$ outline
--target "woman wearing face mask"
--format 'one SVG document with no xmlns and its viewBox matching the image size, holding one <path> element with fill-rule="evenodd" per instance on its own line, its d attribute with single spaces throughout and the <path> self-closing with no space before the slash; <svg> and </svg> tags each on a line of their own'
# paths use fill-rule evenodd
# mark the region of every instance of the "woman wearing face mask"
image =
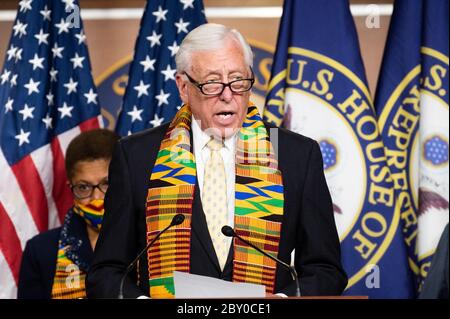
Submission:
<svg viewBox="0 0 450 319">
<path fill-rule="evenodd" d="M 105 193 L 108 187 L 108 168 L 114 145 L 119 138 L 115 133 L 105 129 L 98 129 L 82 133 L 71 141 L 67 149 L 65 163 L 68 180 L 74 199 L 74 204 L 69 210 L 61 227 L 40 234 L 28 241 L 23 254 L 18 287 L 18 298 L 35 299 L 62 299 L 85 298 L 85 277 L 93 256 L 93 252 L 99 235 L 104 211 L 103 204 Z"/>
</svg>

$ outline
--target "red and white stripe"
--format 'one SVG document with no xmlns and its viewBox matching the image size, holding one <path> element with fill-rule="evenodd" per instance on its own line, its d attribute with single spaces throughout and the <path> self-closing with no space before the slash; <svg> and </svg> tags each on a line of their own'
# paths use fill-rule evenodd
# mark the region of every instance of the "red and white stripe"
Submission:
<svg viewBox="0 0 450 319">
<path fill-rule="evenodd" d="M 70 141 L 81 132 L 103 126 L 101 117 L 98 116 L 82 123 L 78 126 L 60 135 L 49 144 L 37 149 L 17 163 L 10 167 L 0 149 L 0 170 L 2 178 L 0 185 L 0 298 L 16 298 L 21 258 L 23 250 L 27 241 L 38 233 L 61 225 L 65 215 L 73 200 L 68 185 L 65 171 L 64 156 Z"/>
</svg>

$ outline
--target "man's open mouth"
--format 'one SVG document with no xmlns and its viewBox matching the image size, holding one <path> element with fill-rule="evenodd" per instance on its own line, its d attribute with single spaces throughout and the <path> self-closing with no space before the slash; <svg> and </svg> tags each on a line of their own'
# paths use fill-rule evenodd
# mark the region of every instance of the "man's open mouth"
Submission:
<svg viewBox="0 0 450 319">
<path fill-rule="evenodd" d="M 228 111 L 223 111 L 225 112 L 220 112 L 216 114 L 220 119 L 227 119 L 234 115 L 236 113 Z"/>
</svg>

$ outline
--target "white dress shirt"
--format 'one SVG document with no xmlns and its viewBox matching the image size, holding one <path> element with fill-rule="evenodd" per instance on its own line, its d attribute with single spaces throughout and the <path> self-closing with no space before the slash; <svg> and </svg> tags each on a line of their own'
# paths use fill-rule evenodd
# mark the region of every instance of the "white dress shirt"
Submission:
<svg viewBox="0 0 450 319">
<path fill-rule="evenodd" d="M 220 152 L 224 163 L 226 179 L 227 193 L 227 201 L 228 223 L 229 227 L 234 227 L 235 190 L 235 155 L 237 134 L 232 135 L 234 136 L 229 137 L 224 140 L 224 146 Z M 203 131 L 202 130 L 193 115 L 192 118 L 193 149 L 196 163 L 196 170 L 200 193 L 200 197 L 202 198 L 203 191 L 204 173 L 205 166 L 210 156 L 210 151 L 207 144 L 212 138 Z"/>
</svg>

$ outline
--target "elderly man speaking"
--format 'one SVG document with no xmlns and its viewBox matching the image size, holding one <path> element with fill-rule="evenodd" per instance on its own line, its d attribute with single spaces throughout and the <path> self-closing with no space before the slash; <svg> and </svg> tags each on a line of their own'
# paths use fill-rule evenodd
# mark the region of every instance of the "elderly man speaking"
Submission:
<svg viewBox="0 0 450 319">
<path fill-rule="evenodd" d="M 176 56 L 177 70 L 176 80 L 180 96 L 184 104 L 170 123 L 122 139 L 116 146 L 109 172 L 109 188 L 106 195 L 104 223 L 87 281 L 88 297 L 113 298 L 118 296 L 120 283 L 127 267 L 144 247 L 170 224 L 175 215 L 183 214 L 185 218 L 182 223 L 167 230 L 143 256 L 125 279 L 123 292 L 126 298 L 134 298 L 145 295 L 155 298 L 169 298 L 174 296 L 173 271 L 181 271 L 236 282 L 264 284 L 267 294 L 281 293 L 295 296 L 296 287 L 287 268 L 281 266 L 238 239 L 232 239 L 222 234 L 222 226 L 229 225 L 240 236 L 271 255 L 289 264 L 292 258 L 298 275 L 302 295 L 340 295 L 346 286 L 347 278 L 341 266 L 339 241 L 334 221 L 331 198 L 324 178 L 321 154 L 318 144 L 309 138 L 281 129 L 277 129 L 262 121 L 257 108 L 250 101 L 250 94 L 254 81 L 251 48 L 238 31 L 219 24 L 205 24 L 190 32 L 184 39 Z"/>
</svg>

